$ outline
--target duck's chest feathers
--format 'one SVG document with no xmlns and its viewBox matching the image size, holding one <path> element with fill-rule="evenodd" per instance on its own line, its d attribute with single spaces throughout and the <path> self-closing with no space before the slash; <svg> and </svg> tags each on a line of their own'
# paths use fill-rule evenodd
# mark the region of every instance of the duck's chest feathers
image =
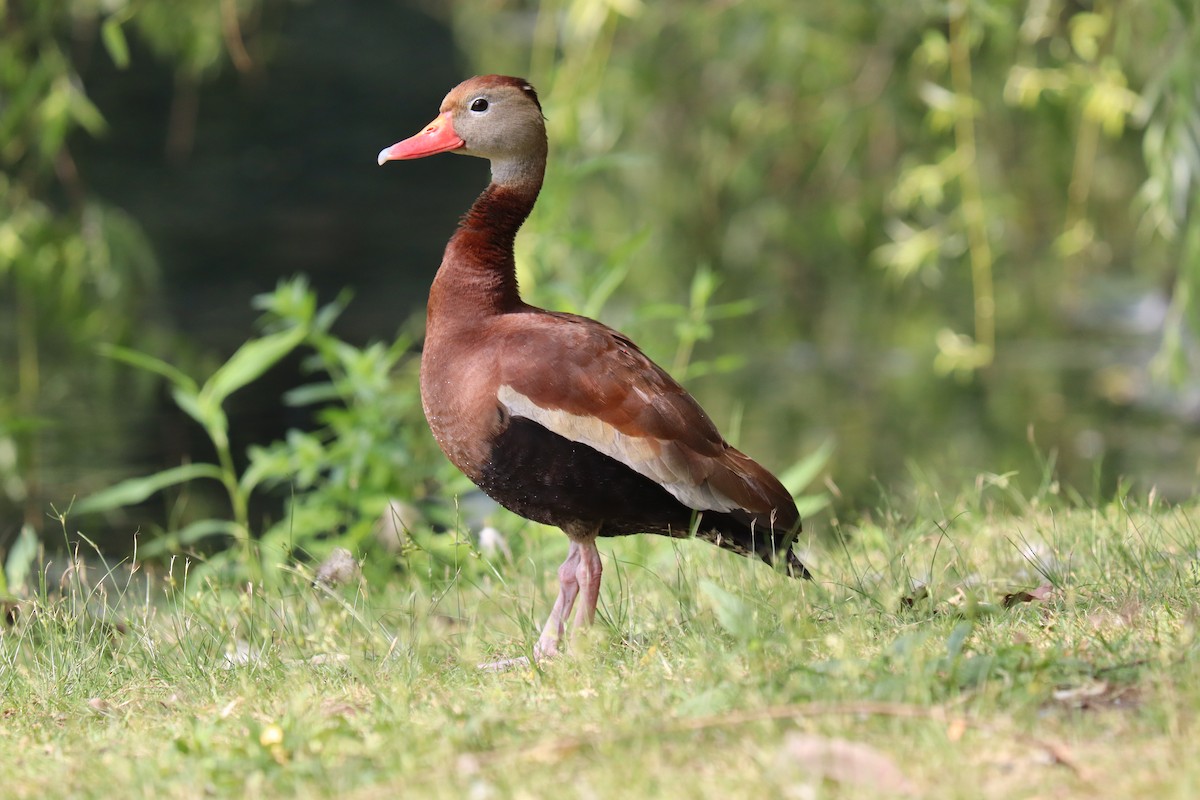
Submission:
<svg viewBox="0 0 1200 800">
<path fill-rule="evenodd" d="M 452 463 L 477 483 L 483 468 L 490 458 L 491 442 L 507 424 L 506 414 L 496 399 L 497 374 L 495 361 L 489 348 L 472 348 L 435 336 L 430 336 L 425 343 L 420 372 L 420 383 L 423 409 L 434 438 Z"/>
</svg>

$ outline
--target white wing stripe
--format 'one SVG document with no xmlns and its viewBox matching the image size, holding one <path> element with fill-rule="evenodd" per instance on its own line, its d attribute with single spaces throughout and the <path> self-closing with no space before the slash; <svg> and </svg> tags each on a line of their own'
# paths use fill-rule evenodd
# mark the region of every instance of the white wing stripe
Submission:
<svg viewBox="0 0 1200 800">
<path fill-rule="evenodd" d="M 627 436 L 596 417 L 574 414 L 561 410 L 542 408 L 509 385 L 500 385 L 497 394 L 498 401 L 514 416 L 526 418 L 569 440 L 586 445 L 618 461 L 659 484 L 683 504 L 693 509 L 725 512 L 737 509 L 738 505 L 705 481 L 699 484 L 693 483 L 686 460 L 669 458 L 669 453 L 676 445 L 661 440 Z"/>
</svg>

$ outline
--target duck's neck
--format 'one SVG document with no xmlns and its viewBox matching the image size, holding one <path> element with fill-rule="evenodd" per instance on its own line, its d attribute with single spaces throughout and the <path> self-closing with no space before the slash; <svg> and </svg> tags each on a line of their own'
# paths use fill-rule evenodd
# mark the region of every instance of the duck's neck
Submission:
<svg viewBox="0 0 1200 800">
<path fill-rule="evenodd" d="M 505 182 L 494 180 L 479 196 L 463 218 L 445 250 L 444 257 L 430 292 L 427 320 L 430 326 L 458 321 L 468 322 L 481 316 L 506 313 L 524 307 L 518 289 L 513 248 L 517 232 L 532 210 L 542 184 L 542 170 L 538 169 L 524 180 Z"/>
</svg>

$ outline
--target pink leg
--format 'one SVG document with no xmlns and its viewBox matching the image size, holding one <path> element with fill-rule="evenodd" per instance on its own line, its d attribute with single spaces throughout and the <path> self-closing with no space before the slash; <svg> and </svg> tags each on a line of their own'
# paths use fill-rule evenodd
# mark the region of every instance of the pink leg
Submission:
<svg viewBox="0 0 1200 800">
<path fill-rule="evenodd" d="M 564 635 L 566 622 L 582 588 L 582 602 L 576 611 L 575 630 L 580 630 L 591 625 L 594 620 L 599 594 L 602 570 L 601 558 L 595 543 L 595 532 L 588 531 L 587 535 L 577 536 L 569 534 L 570 543 L 567 557 L 558 570 L 560 590 L 550 615 L 534 648 L 534 658 L 539 660 L 557 655 Z M 500 671 L 529 665 L 528 658 L 521 657 L 478 665 L 482 670 Z"/>
<path fill-rule="evenodd" d="M 556 654 L 564 634 L 566 621 L 570 614 L 580 587 L 578 577 L 580 568 L 581 546 L 576 540 L 572 539 L 569 546 L 568 556 L 558 570 L 560 589 L 551 613 L 542 631 L 535 649 L 535 656 L 552 656 Z"/>
<path fill-rule="evenodd" d="M 577 611 L 575 621 L 576 631 L 589 626 L 594 622 L 602 576 L 602 564 L 600 555 L 595 543 L 595 538 L 581 542 L 576 577 L 578 584 L 582 590 L 582 602 Z"/>
</svg>

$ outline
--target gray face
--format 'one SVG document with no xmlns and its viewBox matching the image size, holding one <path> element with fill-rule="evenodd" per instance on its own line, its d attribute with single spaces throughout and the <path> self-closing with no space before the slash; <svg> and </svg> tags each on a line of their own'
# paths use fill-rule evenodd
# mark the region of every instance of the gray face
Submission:
<svg viewBox="0 0 1200 800">
<path fill-rule="evenodd" d="M 476 87 L 468 84 L 457 88 L 446 97 L 442 105 L 442 112 L 450 111 L 455 132 L 464 140 L 466 146 L 456 152 L 488 158 L 495 162 L 513 161 L 521 162 L 545 158 L 546 151 L 546 136 L 543 118 L 539 109 L 522 91 L 514 87 Z"/>
</svg>

